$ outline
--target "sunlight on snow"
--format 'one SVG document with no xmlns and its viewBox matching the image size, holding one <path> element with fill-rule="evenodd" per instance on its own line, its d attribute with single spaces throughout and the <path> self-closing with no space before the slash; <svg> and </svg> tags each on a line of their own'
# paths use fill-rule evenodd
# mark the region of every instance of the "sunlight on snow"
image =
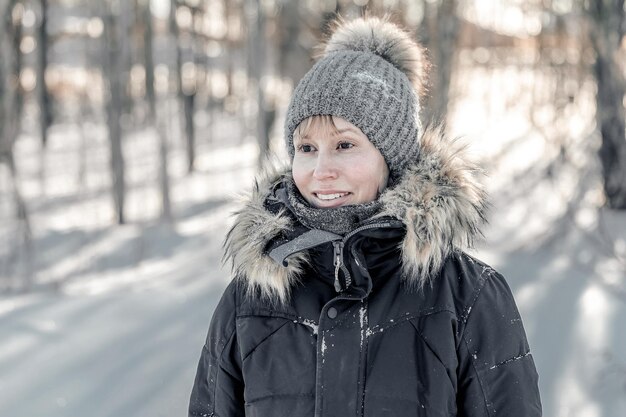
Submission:
<svg viewBox="0 0 626 417">
<path fill-rule="evenodd" d="M 572 347 L 568 352 L 564 352 L 569 358 L 566 366 L 558 381 L 555 401 L 559 410 L 559 417 L 564 417 L 574 415 L 578 417 L 600 417 L 602 414 L 596 398 L 592 398 L 591 394 L 599 378 L 599 372 L 602 368 L 602 362 L 601 353 L 607 345 L 609 335 L 607 329 L 608 324 L 612 323 L 615 310 L 615 305 L 609 301 L 611 296 L 594 282 L 587 286 L 578 303 L 579 311 L 578 316 L 575 320 L 577 332 L 571 341 Z"/>
</svg>

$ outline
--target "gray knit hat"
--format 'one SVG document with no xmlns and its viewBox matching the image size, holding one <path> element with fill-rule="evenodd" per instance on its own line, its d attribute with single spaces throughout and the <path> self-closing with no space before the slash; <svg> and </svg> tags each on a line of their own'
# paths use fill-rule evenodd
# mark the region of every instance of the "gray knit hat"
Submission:
<svg viewBox="0 0 626 417">
<path fill-rule="evenodd" d="M 289 155 L 294 158 L 293 134 L 296 128 L 306 118 L 316 115 L 330 115 L 342 117 L 359 128 L 382 154 L 388 166 L 392 180 L 400 177 L 408 165 L 418 158 L 421 127 L 419 116 L 419 95 L 423 94 L 425 87 L 425 74 L 428 67 L 423 48 L 412 39 L 406 32 L 387 20 L 372 17 L 358 19 L 347 22 L 339 21 L 326 44 L 321 58 L 308 72 L 297 85 L 288 108 L 285 123 L 285 136 Z"/>
</svg>

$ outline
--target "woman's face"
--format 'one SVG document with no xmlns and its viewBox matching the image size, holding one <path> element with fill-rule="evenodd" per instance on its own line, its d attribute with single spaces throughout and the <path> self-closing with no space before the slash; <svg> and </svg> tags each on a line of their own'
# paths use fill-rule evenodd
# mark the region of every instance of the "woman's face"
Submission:
<svg viewBox="0 0 626 417">
<path fill-rule="evenodd" d="M 339 117 L 321 117 L 313 118 L 308 124 L 305 119 L 294 134 L 294 144 L 295 150 L 292 171 L 295 184 L 305 200 L 314 207 L 327 208 L 373 202 L 387 185 L 389 171 L 382 155 L 359 128 Z"/>
</svg>

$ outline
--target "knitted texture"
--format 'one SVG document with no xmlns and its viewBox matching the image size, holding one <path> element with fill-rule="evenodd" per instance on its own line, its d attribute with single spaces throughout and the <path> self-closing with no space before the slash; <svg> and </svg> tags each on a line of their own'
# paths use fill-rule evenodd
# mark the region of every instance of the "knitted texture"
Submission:
<svg viewBox="0 0 626 417">
<path fill-rule="evenodd" d="M 341 235 L 344 235 L 357 228 L 360 224 L 369 219 L 380 211 L 382 207 L 382 203 L 377 199 L 369 203 L 354 205 L 349 205 L 332 208 L 320 208 L 312 207 L 302 196 L 291 178 L 285 179 L 286 185 L 286 191 L 290 208 L 298 220 L 305 226 L 311 229 L 318 229 L 327 231 Z"/>
<path fill-rule="evenodd" d="M 308 117 L 318 115 L 329 115 L 341 117 L 359 128 L 382 154 L 389 169 L 392 182 L 401 177 L 407 166 L 417 160 L 419 153 L 419 138 L 422 130 L 419 117 L 420 106 L 418 94 L 423 93 L 425 73 L 428 66 L 421 47 L 395 25 L 377 18 L 370 18 L 341 23 L 330 38 L 323 57 L 312 67 L 296 86 L 287 111 L 285 123 L 285 138 L 288 152 L 293 159 L 294 154 L 293 135 L 298 125 Z"/>
</svg>

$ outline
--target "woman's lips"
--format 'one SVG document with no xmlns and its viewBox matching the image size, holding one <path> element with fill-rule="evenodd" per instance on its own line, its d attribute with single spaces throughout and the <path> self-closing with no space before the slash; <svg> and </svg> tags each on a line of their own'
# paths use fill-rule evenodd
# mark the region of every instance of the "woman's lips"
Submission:
<svg viewBox="0 0 626 417">
<path fill-rule="evenodd" d="M 342 197 L 348 194 L 347 192 L 338 192 L 336 193 L 316 193 L 316 196 L 320 199 L 325 201 L 332 200 Z"/>
<path fill-rule="evenodd" d="M 316 200 L 319 207 L 335 207 L 343 205 L 351 194 L 350 192 L 328 192 L 320 193 L 314 192 L 313 194 Z"/>
</svg>

